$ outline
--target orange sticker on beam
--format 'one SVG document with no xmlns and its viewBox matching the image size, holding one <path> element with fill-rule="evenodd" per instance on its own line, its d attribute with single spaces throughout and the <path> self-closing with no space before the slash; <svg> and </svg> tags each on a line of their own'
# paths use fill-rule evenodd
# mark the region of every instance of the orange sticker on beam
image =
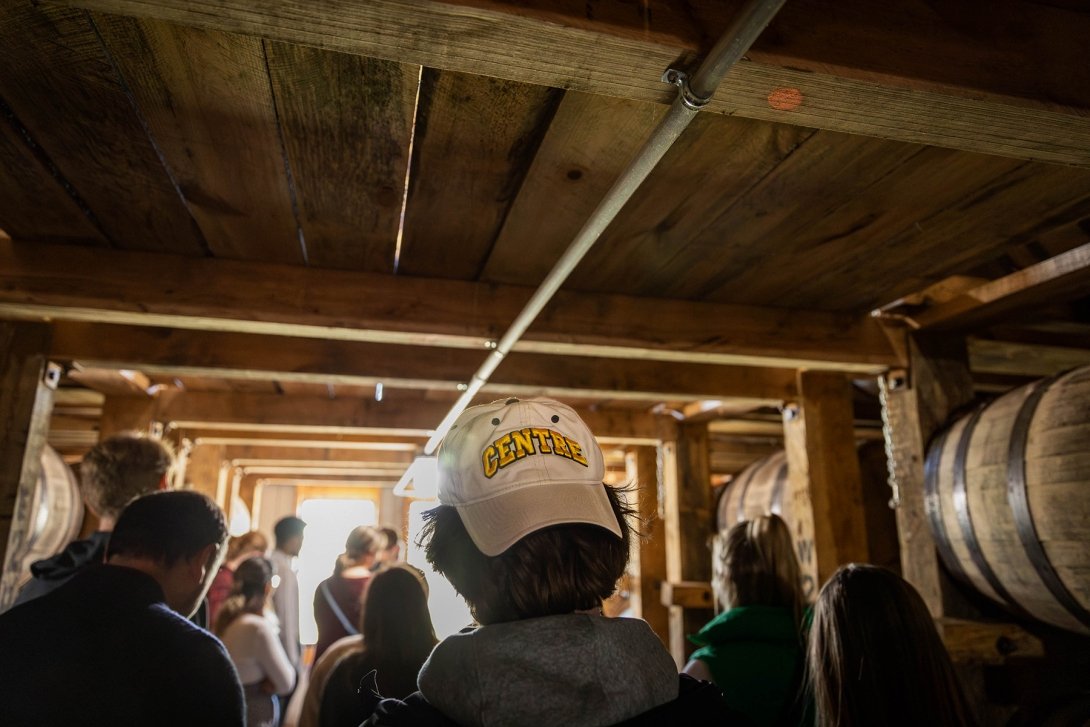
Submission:
<svg viewBox="0 0 1090 727">
<path fill-rule="evenodd" d="M 777 110 L 786 111 L 791 111 L 796 109 L 803 103 L 803 97 L 801 92 L 795 88 L 775 88 L 768 95 L 767 100 L 770 107 Z"/>
</svg>

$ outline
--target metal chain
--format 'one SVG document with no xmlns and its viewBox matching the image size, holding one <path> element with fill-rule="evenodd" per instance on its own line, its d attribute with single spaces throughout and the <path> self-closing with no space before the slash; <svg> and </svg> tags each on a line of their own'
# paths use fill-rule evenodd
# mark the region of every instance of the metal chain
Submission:
<svg viewBox="0 0 1090 727">
<path fill-rule="evenodd" d="M 901 505 L 900 492 L 900 487 L 896 469 L 896 461 L 894 457 L 893 437 L 892 428 L 890 424 L 888 408 L 888 383 L 885 375 L 880 375 L 878 379 L 879 389 L 879 399 L 881 407 L 881 419 L 887 470 L 888 474 L 887 483 L 891 490 L 891 498 L 887 504 L 892 510 L 897 508 Z"/>
</svg>

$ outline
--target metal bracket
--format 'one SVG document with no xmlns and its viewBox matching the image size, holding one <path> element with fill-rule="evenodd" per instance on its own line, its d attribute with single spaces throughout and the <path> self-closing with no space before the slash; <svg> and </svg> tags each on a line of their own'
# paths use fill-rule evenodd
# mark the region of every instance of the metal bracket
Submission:
<svg viewBox="0 0 1090 727">
<path fill-rule="evenodd" d="M 712 97 L 702 97 L 695 94 L 690 86 L 688 74 L 677 69 L 668 68 L 661 78 L 662 82 L 678 87 L 679 91 L 679 95 L 684 105 L 693 110 L 699 110 L 708 104 Z"/>
<path fill-rule="evenodd" d="M 45 370 L 43 374 L 42 382 L 49 390 L 56 390 L 64 371 L 61 365 L 49 361 L 45 366 Z"/>
</svg>

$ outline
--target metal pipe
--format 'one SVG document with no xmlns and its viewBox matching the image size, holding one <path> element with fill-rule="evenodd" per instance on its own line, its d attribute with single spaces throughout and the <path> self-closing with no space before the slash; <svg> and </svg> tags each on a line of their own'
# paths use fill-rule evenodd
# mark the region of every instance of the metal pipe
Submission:
<svg viewBox="0 0 1090 727">
<path fill-rule="evenodd" d="M 729 69 L 748 49 L 782 6 L 786 0 L 752 0 L 735 19 L 691 79 L 679 71 L 667 70 L 662 79 L 679 86 L 679 92 L 669 111 L 620 177 L 610 189 L 558 261 L 468 383 L 466 388 L 425 445 L 424 454 L 431 455 L 454 423 L 574 269 L 703 106 L 707 103 Z"/>
</svg>

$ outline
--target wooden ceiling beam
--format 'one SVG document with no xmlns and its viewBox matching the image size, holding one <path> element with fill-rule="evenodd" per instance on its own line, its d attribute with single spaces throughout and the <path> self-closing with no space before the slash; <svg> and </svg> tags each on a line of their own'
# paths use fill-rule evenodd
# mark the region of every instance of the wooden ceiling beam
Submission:
<svg viewBox="0 0 1090 727">
<path fill-rule="evenodd" d="M 979 338 L 968 338 L 969 367 L 974 375 L 980 374 L 1041 377 L 1051 376 L 1073 368 L 1090 365 L 1090 347 L 1078 348 L 997 341 Z"/>
<path fill-rule="evenodd" d="M 441 69 L 657 103 L 669 103 L 673 91 L 658 80 L 668 67 L 691 67 L 717 33 L 726 28 L 737 6 L 708 11 L 708 2 L 694 19 L 690 8 L 682 20 L 671 25 L 670 3 L 657 3 L 654 12 L 628 12 L 628 21 L 588 18 L 583 3 L 520 3 L 518 7 L 487 1 L 399 3 L 393 0 L 317 5 L 291 0 L 254 4 L 245 0 L 71 0 L 72 5 L 120 15 L 131 15 Z M 828 10 L 815 3 L 793 21 L 807 30 L 789 37 L 793 40 L 824 30 L 822 41 L 809 43 L 818 55 L 802 63 L 772 37 L 763 56 L 759 42 L 750 62 L 739 63 L 724 81 L 708 111 L 789 124 L 1026 159 L 1090 166 L 1090 132 L 1081 113 L 1055 105 L 1054 96 L 1045 99 L 1007 98 L 1002 91 L 984 94 L 970 83 L 920 82 L 909 69 L 901 74 L 853 72 L 851 58 L 832 57 L 852 32 L 827 21 Z M 938 40 L 936 51 L 968 45 L 957 21 L 945 23 L 924 13 L 911 25 L 882 40 L 882 47 L 904 44 L 899 55 L 928 58 L 927 40 L 938 26 L 954 36 Z M 1057 21 L 1055 10 L 1042 34 L 1065 34 L 1043 47 L 1063 56 L 1053 67 L 1082 63 L 1076 39 L 1085 34 L 1086 19 L 1073 11 Z M 990 19 L 990 27 L 1032 28 L 1033 13 L 1019 7 Z M 843 14 L 862 38 L 883 30 L 866 25 L 873 13 L 864 6 Z M 998 76 L 971 51 L 957 61 L 972 65 L 969 78 Z M 1087 103 L 1076 83 L 1067 104 Z"/>
<path fill-rule="evenodd" d="M 283 265 L 0 241 L 0 316 L 66 320 L 471 349 L 482 355 L 516 316 L 533 291 L 528 287 L 303 268 Z M 754 366 L 797 367 L 875 374 L 899 363 L 880 324 L 868 316 L 565 291 L 560 291 L 517 346 L 515 352 Z"/>
<path fill-rule="evenodd" d="M 411 455 L 422 449 L 426 437 L 396 437 L 369 435 L 344 436 L 333 438 L 321 435 L 294 433 L 281 434 L 277 433 L 236 431 L 228 433 L 211 429 L 197 429 L 189 428 L 181 430 L 183 437 L 190 438 L 196 445 L 225 446 L 231 451 L 237 448 L 243 451 L 311 451 L 316 448 L 323 451 L 352 453 L 357 452 L 369 452 L 368 457 L 373 456 L 380 452 L 396 456 L 407 455 L 411 461 Z"/>
<path fill-rule="evenodd" d="M 284 464 L 305 464 L 317 462 L 330 463 L 361 464 L 367 466 L 377 463 L 394 464 L 403 467 L 412 461 L 413 455 L 411 451 L 358 450 L 317 447 L 281 447 L 261 445 L 227 445 L 224 450 L 224 459 L 238 463 L 242 466 L 267 463 Z"/>
<path fill-rule="evenodd" d="M 964 330 L 983 326 L 1000 321 L 1013 313 L 1021 313 L 1043 305 L 1052 305 L 1068 299 L 1085 296 L 1090 288 L 1090 242 L 993 281 L 984 283 L 950 299 L 909 316 L 918 328 L 944 330 Z"/>
<path fill-rule="evenodd" d="M 59 321 L 55 324 L 51 356 L 58 360 L 71 360 L 90 367 L 137 369 L 157 376 L 196 376 L 359 385 L 383 384 L 387 389 L 456 390 L 481 363 L 482 351 L 234 333 L 192 331 Z M 727 398 L 745 403 L 751 408 L 790 399 L 795 393 L 794 370 L 655 361 L 562 357 L 514 352 L 504 359 L 484 391 L 493 395 L 576 397 L 655 402 L 676 399 Z"/>
<path fill-rule="evenodd" d="M 429 434 L 449 410 L 450 401 L 392 395 L 380 402 L 362 399 L 289 396 L 283 395 L 162 390 L 154 398 L 112 397 L 106 400 L 104 416 L 122 417 L 127 422 L 160 422 L 172 429 L 260 432 L 264 431 L 295 432 L 326 436 L 371 434 L 417 436 Z M 662 433 L 661 417 L 630 410 L 577 408 L 576 410 L 601 442 L 623 441 L 635 444 L 658 443 Z"/>
<path fill-rule="evenodd" d="M 244 475 L 283 476 L 291 476 L 295 475 L 310 477 L 326 476 L 366 478 L 376 480 L 391 479 L 396 482 L 403 473 L 407 465 L 402 464 L 396 469 L 368 467 L 325 467 L 316 465 L 296 466 L 245 466 L 239 467 Z"/>
<path fill-rule="evenodd" d="M 363 469 L 376 471 L 401 473 L 412 460 L 384 461 L 376 461 L 369 458 L 356 460 L 315 458 L 311 459 L 252 458 L 237 458 L 227 457 L 231 465 L 252 471 L 263 470 L 270 467 L 281 468 L 296 468 L 305 469 L 312 468 L 327 469 L 339 471 Z"/>
<path fill-rule="evenodd" d="M 126 367 L 101 367 L 88 366 L 77 367 L 67 373 L 68 378 L 96 392 L 106 395 L 119 395 L 123 396 L 134 395 L 150 396 L 151 382 L 143 372 Z"/>
<path fill-rule="evenodd" d="M 396 485 L 396 480 L 376 480 L 372 478 L 345 479 L 334 477 L 325 478 L 308 476 L 304 478 L 290 477 L 272 477 L 264 475 L 252 475 L 242 478 L 244 482 L 250 483 L 254 488 L 266 486 L 314 487 L 344 489 L 390 489 Z"/>
</svg>

